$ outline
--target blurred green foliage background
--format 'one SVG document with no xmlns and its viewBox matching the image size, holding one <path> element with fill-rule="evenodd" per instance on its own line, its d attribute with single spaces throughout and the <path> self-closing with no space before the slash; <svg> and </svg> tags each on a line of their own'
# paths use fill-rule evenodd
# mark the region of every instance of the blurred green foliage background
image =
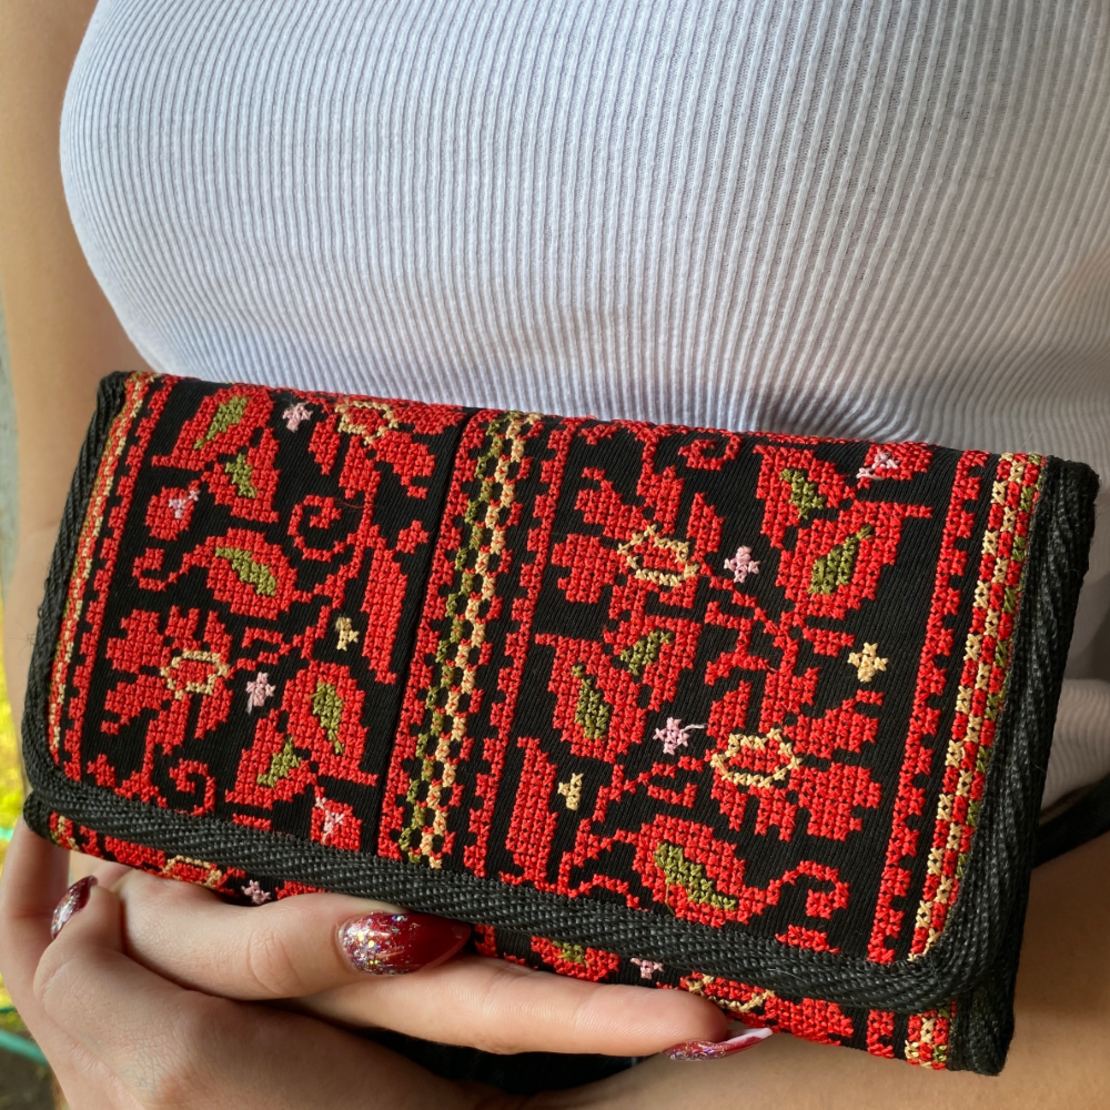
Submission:
<svg viewBox="0 0 1110 1110">
<path fill-rule="evenodd" d="M 2 653 L 0 653 L 0 869 L 3 862 L 11 832 L 19 815 L 22 802 L 22 786 L 15 729 L 7 696 Z M 0 1010 L 12 1004 L 0 979 Z M 2 609 L 0 609 L 0 627 L 2 627 Z M 0 1021 L 0 1025 L 9 1024 Z"/>
</svg>

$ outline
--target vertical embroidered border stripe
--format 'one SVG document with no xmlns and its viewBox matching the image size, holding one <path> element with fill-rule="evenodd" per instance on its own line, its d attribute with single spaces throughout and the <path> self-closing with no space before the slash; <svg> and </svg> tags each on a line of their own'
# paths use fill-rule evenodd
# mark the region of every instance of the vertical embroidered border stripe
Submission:
<svg viewBox="0 0 1110 1110">
<path fill-rule="evenodd" d="M 521 566 L 519 573 L 519 594 L 511 604 L 510 618 L 515 630 L 505 635 L 504 652 L 507 661 L 499 672 L 497 686 L 506 699 L 491 708 L 490 718 L 497 735 L 487 736 L 482 743 L 482 755 L 489 768 L 487 773 L 476 775 L 475 799 L 471 809 L 469 831 L 474 840 L 464 848 L 463 861 L 465 868 L 479 877 L 485 877 L 489 833 L 506 751 L 509 742 L 524 667 L 532 634 L 532 624 L 541 584 L 550 553 L 551 531 L 571 444 L 577 432 L 587 421 L 580 419 L 560 420 L 552 429 L 546 443 L 549 457 L 539 462 L 541 487 L 528 507 L 533 523 L 524 542 L 524 551 L 533 554 L 532 561 Z"/>
<path fill-rule="evenodd" d="M 978 583 L 976 589 L 952 731 L 923 894 L 916 918 L 910 960 L 930 951 L 942 934 L 950 905 L 954 903 L 975 830 L 998 717 L 1004 702 L 1008 681 L 1011 641 L 1023 584 L 1029 526 L 1041 485 L 1043 457 L 1033 455 L 1002 455 L 993 489 Z"/>
<path fill-rule="evenodd" d="M 398 847 L 411 862 L 427 862 L 431 867 L 440 868 L 444 852 L 451 850 L 447 840 L 447 821 L 458 764 L 466 757 L 467 721 L 473 711 L 478 672 L 485 653 L 486 632 L 504 561 L 506 533 L 510 524 L 521 463 L 529 436 L 539 427 L 539 415 L 508 412 L 489 422 L 473 474 L 477 487 L 465 508 L 463 536 L 453 559 L 453 584 L 443 609 L 444 625 L 435 658 L 435 669 L 424 700 L 424 722 L 416 739 L 415 754 L 420 770 L 411 777 L 405 797 L 409 818 L 402 830 Z"/>
<path fill-rule="evenodd" d="M 925 809 L 925 793 L 917 783 L 929 773 L 941 714 L 940 703 L 947 684 L 946 659 L 951 655 L 954 638 L 947 624 L 960 609 L 962 591 L 959 584 L 967 572 L 970 555 L 969 548 L 983 479 L 980 475 L 990 456 L 982 452 L 966 452 L 959 460 L 938 557 L 934 592 L 918 669 L 918 677 L 892 820 L 892 827 L 868 951 L 869 958 L 880 963 L 893 963 L 897 953 L 893 942 L 899 937 L 906 911 L 895 906 L 908 895 L 913 877 L 913 860 L 917 857 L 920 829 L 917 824 Z"/>
<path fill-rule="evenodd" d="M 939 1070 L 946 1069 L 952 1020 L 955 1013 L 955 1002 L 947 1006 L 909 1015 L 908 1034 L 905 1046 L 905 1059 L 912 1064 Z"/>
<path fill-rule="evenodd" d="M 63 742 L 63 707 L 66 701 L 67 676 L 72 662 L 84 605 L 88 580 L 93 570 L 93 554 L 105 524 L 106 509 L 130 430 L 155 378 L 150 373 L 136 373 L 127 378 L 123 405 L 112 423 L 82 526 L 52 667 L 51 690 L 48 706 L 48 732 L 51 752 L 56 762 L 61 762 Z M 79 751 L 75 745 L 67 760 L 65 770 L 70 778 L 80 781 L 81 775 Z M 87 683 L 77 683 L 76 698 L 79 704 L 70 706 L 71 717 L 83 718 L 83 705 L 87 692 Z M 92 643 L 98 644 L 99 608 L 94 601 L 88 613 L 88 623 L 93 626 Z M 106 581 L 111 575 L 114 559 L 110 556 L 107 564 L 98 574 Z"/>
</svg>

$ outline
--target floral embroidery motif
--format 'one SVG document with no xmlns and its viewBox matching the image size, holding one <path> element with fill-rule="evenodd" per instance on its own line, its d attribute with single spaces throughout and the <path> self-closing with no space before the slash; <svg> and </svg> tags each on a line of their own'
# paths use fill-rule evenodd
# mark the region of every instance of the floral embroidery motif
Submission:
<svg viewBox="0 0 1110 1110">
<path fill-rule="evenodd" d="M 635 578 L 656 584 L 664 589 L 673 589 L 698 574 L 698 563 L 690 557 L 689 543 L 672 537 L 660 536 L 654 525 L 649 525 L 641 532 L 635 533 L 625 542 L 618 545 L 617 550 L 625 559 L 627 565 Z"/>
<path fill-rule="evenodd" d="M 240 888 L 243 895 L 248 898 L 255 906 L 264 904 L 272 900 L 272 896 L 269 891 L 264 890 L 256 880 L 252 881 Z"/>
<path fill-rule="evenodd" d="M 761 563 L 751 558 L 751 548 L 746 546 L 739 546 L 732 558 L 726 559 L 724 564 L 725 568 L 732 572 L 734 580 L 739 583 L 744 583 L 749 575 L 759 573 Z"/>
<path fill-rule="evenodd" d="M 867 478 L 879 478 L 884 476 L 880 471 L 897 469 L 898 464 L 888 450 L 879 450 L 871 463 L 860 468 L 857 472 L 857 481 Z"/>
<path fill-rule="evenodd" d="M 346 616 L 338 616 L 335 623 L 335 629 L 338 634 L 337 650 L 346 651 L 349 644 L 359 642 L 359 631 L 353 628 L 350 618 Z"/>
<path fill-rule="evenodd" d="M 857 669 L 858 676 L 860 683 L 870 683 L 874 677 L 876 673 L 886 671 L 890 659 L 878 656 L 878 644 L 866 642 L 862 651 L 850 653 L 848 657 L 849 664 Z"/>
<path fill-rule="evenodd" d="M 283 410 L 282 417 L 288 430 L 297 431 L 300 425 L 311 417 L 313 410 L 309 408 L 302 402 L 297 402 Z"/>
<path fill-rule="evenodd" d="M 274 694 L 276 688 L 268 682 L 269 677 L 268 673 L 259 671 L 251 682 L 247 683 L 246 689 L 248 697 L 247 713 L 249 713 L 255 708 L 263 706 L 268 698 Z"/>
<path fill-rule="evenodd" d="M 324 798 L 320 797 L 315 800 L 314 805 L 322 817 L 322 826 L 320 838 L 323 843 L 327 844 L 335 834 L 347 817 L 347 813 L 330 807 Z"/>
<path fill-rule="evenodd" d="M 709 762 L 721 777 L 733 785 L 744 788 L 753 787 L 769 790 L 786 785 L 792 772 L 802 767 L 802 759 L 794 753 L 791 742 L 783 737 L 782 729 L 770 729 L 767 735 L 730 735 L 724 753 L 714 753 Z M 730 770 L 729 763 L 746 751 L 768 756 L 769 773 Z"/>
<path fill-rule="evenodd" d="M 168 504 L 173 514 L 173 518 L 179 521 L 183 519 L 186 510 L 190 503 L 195 503 L 199 498 L 198 492 L 195 488 L 191 488 L 179 497 L 172 497 L 168 499 Z"/>
<path fill-rule="evenodd" d="M 565 798 L 565 805 L 567 809 L 574 811 L 578 809 L 581 799 L 583 773 L 574 773 L 568 781 L 559 783 L 557 787 L 558 793 Z"/>
<path fill-rule="evenodd" d="M 683 726 L 680 719 L 668 718 L 666 726 L 655 730 L 654 735 L 655 739 L 662 741 L 664 755 L 674 755 L 679 747 L 688 747 L 689 734 L 690 730 L 705 729 L 705 725 L 692 724 Z"/>
<path fill-rule="evenodd" d="M 1034 456 L 941 455 L 927 445 L 845 443 L 493 412 L 136 377 L 100 465 L 71 583 L 47 715 L 51 747 L 67 776 L 154 806 L 431 868 L 452 869 L 569 901 L 598 897 L 630 910 L 743 932 L 777 945 L 888 962 L 923 954 L 942 935 L 973 837 L 1005 676 L 1041 462 Z M 630 959 L 567 939 L 525 936 L 505 955 L 581 978 L 695 990 L 742 1019 L 943 1067 L 951 1009 L 901 1017 L 790 997 L 645 958 Z M 206 884 L 256 904 L 307 889 L 98 836 L 58 819 L 57 837 L 157 872 Z M 945 696 L 957 701 L 936 822 L 925 822 L 923 792 Z M 953 618 L 963 611 L 973 624 L 957 646 Z M 921 552 L 935 554 L 936 580 L 922 578 Z"/>
<path fill-rule="evenodd" d="M 114 442 L 131 430 L 127 469 L 103 471 L 117 498 L 110 527 L 99 517 L 98 576 L 84 580 L 91 623 L 69 634 L 84 641 L 80 654 L 96 666 L 102 702 L 71 704 L 66 772 L 122 795 L 197 816 L 208 813 L 264 829 L 278 828 L 351 850 L 361 847 L 364 808 L 372 807 L 381 767 L 367 760 L 368 720 L 362 711 L 369 691 L 381 707 L 398 704 L 396 641 L 401 611 L 418 603 L 437 514 L 465 413 L 453 408 L 320 397 L 298 399 L 249 386 L 220 387 L 147 376 L 129 378 L 130 401 Z M 351 605 L 374 633 L 361 636 L 348 616 L 342 668 L 329 630 Z M 298 803 L 338 791 L 325 812 Z M 279 436 L 279 429 L 295 430 L 311 417 L 311 437 Z M 244 696 L 242 715 L 230 716 L 231 700 Z M 133 502 L 145 507 L 121 530 Z M 385 753 L 384 737 L 376 735 L 376 752 Z"/>
</svg>

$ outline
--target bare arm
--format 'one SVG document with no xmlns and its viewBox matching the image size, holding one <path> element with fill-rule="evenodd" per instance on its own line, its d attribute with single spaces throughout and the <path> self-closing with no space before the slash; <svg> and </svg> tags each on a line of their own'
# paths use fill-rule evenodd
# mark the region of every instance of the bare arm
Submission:
<svg viewBox="0 0 1110 1110">
<path fill-rule="evenodd" d="M 5 598 L 4 649 L 9 693 L 17 722 L 21 713 L 30 651 L 47 568 L 73 467 L 93 406 L 98 378 L 116 369 L 141 369 L 145 364 L 131 344 L 87 266 L 71 224 L 63 192 L 58 153 L 59 124 L 65 84 L 96 0 L 5 0 L 0 6 L 0 289 L 8 334 L 16 406 L 19 470 L 19 540 L 9 596 Z"/>
<path fill-rule="evenodd" d="M 45 572 L 78 448 L 92 410 L 96 382 L 107 371 L 143 367 L 89 271 L 68 219 L 58 164 L 58 126 L 65 83 L 95 0 L 4 0 L 0 5 L 0 282 L 9 335 L 19 427 L 20 541 L 5 622 L 5 648 L 12 699 L 18 715 Z M 927 1073 L 859 1053 L 827 1049 L 782 1037 L 734 1060 L 682 1065 L 656 1060 L 587 1094 L 540 1100 L 545 1105 L 586 1102 L 616 1106 L 686 1106 L 712 1099 L 721 1108 L 771 1104 L 784 1110 L 814 1106 L 851 1108 L 933 1106 L 955 1098 L 968 1107 L 1092 1107 L 1109 1102 L 1107 1061 L 1110 1054 L 1110 836 L 1037 872 L 1018 997 L 1018 1028 L 1010 1063 L 1000 1079 Z"/>
</svg>

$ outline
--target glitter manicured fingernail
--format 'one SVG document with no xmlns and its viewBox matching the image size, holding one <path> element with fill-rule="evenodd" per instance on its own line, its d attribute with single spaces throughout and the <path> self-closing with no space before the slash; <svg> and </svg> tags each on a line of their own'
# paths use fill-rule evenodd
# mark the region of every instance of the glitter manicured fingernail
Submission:
<svg viewBox="0 0 1110 1110">
<path fill-rule="evenodd" d="M 339 928 L 340 947 L 348 963 L 358 971 L 379 975 L 392 975 L 413 972 L 437 962 L 456 951 L 470 935 L 470 926 L 431 915 L 417 914 L 395 914 L 379 912 L 352 919 Z"/>
<path fill-rule="evenodd" d="M 96 876 L 86 876 L 71 885 L 56 907 L 53 913 L 51 927 L 51 940 L 55 939 L 64 927 L 73 916 L 87 905 L 92 887 L 97 884 Z"/>
<path fill-rule="evenodd" d="M 714 1059 L 729 1056 L 749 1049 L 772 1035 L 771 1028 L 747 1028 L 742 1034 L 725 1041 L 716 1042 L 693 1041 L 676 1045 L 665 1051 L 664 1055 L 675 1060 L 688 1061 Z"/>
</svg>

